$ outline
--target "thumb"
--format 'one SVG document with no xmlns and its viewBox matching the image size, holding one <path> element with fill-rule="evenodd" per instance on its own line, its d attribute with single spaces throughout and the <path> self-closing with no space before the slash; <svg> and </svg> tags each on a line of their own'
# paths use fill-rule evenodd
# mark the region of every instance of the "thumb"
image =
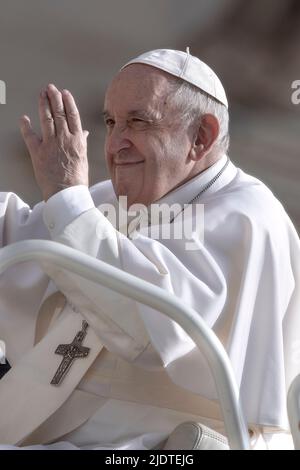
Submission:
<svg viewBox="0 0 300 470">
<path fill-rule="evenodd" d="M 31 124 L 30 118 L 25 115 L 21 117 L 20 122 L 20 130 L 28 150 L 31 156 L 35 153 L 40 143 L 40 140 L 33 130 Z"/>
</svg>

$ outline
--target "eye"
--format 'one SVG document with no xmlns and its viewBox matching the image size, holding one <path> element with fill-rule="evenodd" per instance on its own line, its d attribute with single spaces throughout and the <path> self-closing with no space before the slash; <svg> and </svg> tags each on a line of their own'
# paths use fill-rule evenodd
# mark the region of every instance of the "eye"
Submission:
<svg viewBox="0 0 300 470">
<path fill-rule="evenodd" d="M 114 120 L 110 118 L 105 118 L 104 121 L 106 126 L 108 127 L 112 127 L 114 124 Z"/>
<path fill-rule="evenodd" d="M 129 123 L 130 125 L 135 127 L 142 128 L 146 127 L 148 123 L 148 121 L 144 119 L 136 117 L 137 118 L 131 118 Z"/>
</svg>

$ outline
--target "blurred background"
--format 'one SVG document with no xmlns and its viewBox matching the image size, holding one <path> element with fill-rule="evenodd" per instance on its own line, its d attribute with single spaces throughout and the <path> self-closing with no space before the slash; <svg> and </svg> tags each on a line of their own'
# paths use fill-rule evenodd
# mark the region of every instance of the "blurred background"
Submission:
<svg viewBox="0 0 300 470">
<path fill-rule="evenodd" d="M 89 130 L 89 155 L 92 183 L 108 178 L 103 155 L 104 129 L 101 115 L 105 90 L 111 78 L 127 60 L 147 50 L 159 48 L 185 49 L 188 45 L 192 53 L 208 63 L 220 77 L 226 89 L 230 104 L 231 130 L 230 157 L 236 164 L 265 182 L 282 202 L 300 233 L 300 167 L 299 152 L 300 130 L 300 105 L 291 104 L 292 82 L 300 79 L 299 51 L 300 47 L 300 0 L 194 0 L 50 0 L 0 0 L 0 79 L 6 83 L 6 104 L 0 104 L 0 189 L 17 193 L 31 205 L 42 198 L 34 180 L 29 157 L 19 132 L 19 117 L 25 113 L 31 117 L 33 125 L 38 129 L 37 99 L 39 91 L 51 81 L 61 88 L 68 88 L 75 96 L 81 113 L 84 128 Z"/>
</svg>

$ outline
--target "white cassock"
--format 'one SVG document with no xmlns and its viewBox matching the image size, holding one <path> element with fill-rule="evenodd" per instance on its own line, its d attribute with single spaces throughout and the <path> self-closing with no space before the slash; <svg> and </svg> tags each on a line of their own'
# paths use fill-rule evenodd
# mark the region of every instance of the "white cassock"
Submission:
<svg viewBox="0 0 300 470">
<path fill-rule="evenodd" d="M 6 344 L 7 358 L 13 367 L 0 381 L 0 442 L 8 448 L 12 445 L 26 446 L 44 444 L 41 448 L 152 449 L 164 440 L 177 424 L 189 420 L 196 420 L 224 433 L 224 428 L 213 381 L 204 358 L 180 327 L 160 313 L 53 266 L 45 265 L 44 269 L 55 282 L 55 286 L 41 267 L 34 262 L 26 262 L 10 269 L 0 277 L 0 337 Z M 237 168 L 230 162 L 225 171 L 197 202 L 204 204 L 204 242 L 197 232 L 193 232 L 193 249 L 187 249 L 188 239 L 149 238 L 138 231 L 131 239 L 118 232 L 97 207 L 106 203 L 117 204 L 110 181 L 100 183 L 89 190 L 82 186 L 69 188 L 56 194 L 45 203 L 38 204 L 32 210 L 13 193 L 1 193 L 1 226 L 2 246 L 24 239 L 52 239 L 73 247 L 161 287 L 176 296 L 197 311 L 218 336 L 227 350 L 240 391 L 245 418 L 253 433 L 253 447 L 282 448 L 291 446 L 286 407 L 286 392 L 291 381 L 300 371 L 299 357 L 300 335 L 300 245 L 298 236 L 284 209 L 265 185 Z M 91 348 L 90 358 L 75 361 L 61 385 L 55 388 L 50 382 L 61 360 L 54 352 L 59 343 L 70 343 L 81 327 L 83 318 L 90 324 L 84 345 Z M 226 161 L 225 155 L 215 165 L 164 197 L 160 202 L 188 204 L 220 170 Z M 69 302 L 45 317 L 43 307 L 59 288 Z M 162 224 L 168 225 L 171 220 L 163 220 Z"/>
</svg>

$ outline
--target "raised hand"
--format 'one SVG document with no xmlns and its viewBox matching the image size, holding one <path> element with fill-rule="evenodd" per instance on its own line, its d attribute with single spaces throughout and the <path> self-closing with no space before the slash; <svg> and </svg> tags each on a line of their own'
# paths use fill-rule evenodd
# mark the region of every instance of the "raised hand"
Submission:
<svg viewBox="0 0 300 470">
<path fill-rule="evenodd" d="M 20 121 L 20 127 L 22 135 L 31 157 L 36 180 L 42 192 L 44 200 L 63 189 L 80 184 L 88 186 L 87 131 L 82 130 L 80 115 L 72 94 L 66 90 L 60 91 L 51 83 L 47 88 L 40 93 L 39 102 L 39 113 L 41 129 L 41 138 L 33 131 L 29 116 L 23 115 Z"/>
</svg>

